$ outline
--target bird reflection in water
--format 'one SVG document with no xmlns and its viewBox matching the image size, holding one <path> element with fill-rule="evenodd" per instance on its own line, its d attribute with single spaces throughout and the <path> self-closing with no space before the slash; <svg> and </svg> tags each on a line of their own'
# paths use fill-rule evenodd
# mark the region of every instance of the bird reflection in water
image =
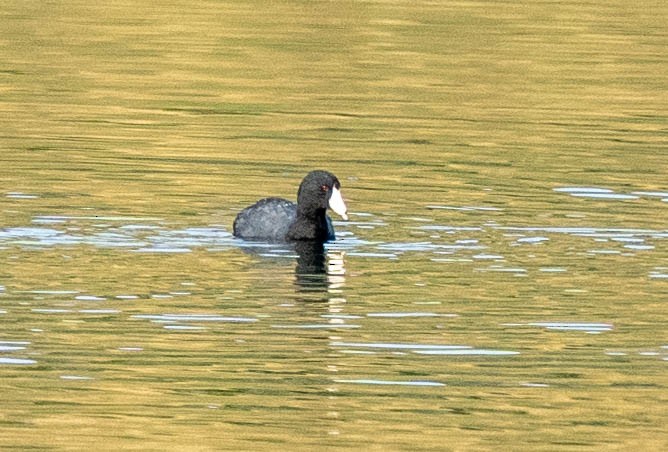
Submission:
<svg viewBox="0 0 668 452">
<path fill-rule="evenodd" d="M 344 251 L 327 250 L 322 243 L 307 241 L 301 241 L 294 244 L 297 255 L 297 262 L 295 273 L 297 290 L 301 293 L 322 294 L 322 301 L 330 301 L 330 295 L 334 293 L 340 293 L 345 280 Z"/>
</svg>

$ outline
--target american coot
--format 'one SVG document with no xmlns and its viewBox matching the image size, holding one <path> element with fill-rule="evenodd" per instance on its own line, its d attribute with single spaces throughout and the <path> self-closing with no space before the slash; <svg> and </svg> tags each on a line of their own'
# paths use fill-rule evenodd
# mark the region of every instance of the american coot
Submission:
<svg viewBox="0 0 668 452">
<path fill-rule="evenodd" d="M 335 238 L 334 231 L 330 218 L 325 214 L 328 207 L 341 216 L 344 220 L 348 219 L 346 206 L 341 196 L 339 180 L 332 174 L 326 171 L 317 170 L 309 173 L 302 181 L 299 188 L 297 198 L 297 204 L 281 198 L 265 198 L 241 211 L 236 217 L 233 227 L 234 236 L 245 239 L 279 242 L 306 241 L 324 242 Z"/>
</svg>

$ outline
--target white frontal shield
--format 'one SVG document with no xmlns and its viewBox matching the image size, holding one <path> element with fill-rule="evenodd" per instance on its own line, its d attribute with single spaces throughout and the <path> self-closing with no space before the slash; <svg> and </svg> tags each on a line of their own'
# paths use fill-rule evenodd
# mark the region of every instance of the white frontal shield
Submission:
<svg viewBox="0 0 668 452">
<path fill-rule="evenodd" d="M 347 208 L 341 194 L 340 190 L 335 187 L 332 187 L 332 192 L 329 201 L 329 207 L 335 212 L 339 215 L 345 220 L 348 220 L 347 212 Z"/>
</svg>

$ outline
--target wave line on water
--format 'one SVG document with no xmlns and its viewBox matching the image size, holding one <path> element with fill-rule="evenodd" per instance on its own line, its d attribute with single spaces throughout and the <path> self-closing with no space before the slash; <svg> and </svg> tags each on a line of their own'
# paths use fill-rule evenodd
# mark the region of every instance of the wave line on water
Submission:
<svg viewBox="0 0 668 452">
<path fill-rule="evenodd" d="M 423 350 L 443 350 L 466 349 L 471 349 L 474 347 L 462 345 L 449 345 L 427 344 L 394 343 L 367 343 L 347 342 L 335 341 L 330 343 L 331 346 L 340 347 L 365 348 L 396 349 Z"/>
<path fill-rule="evenodd" d="M 167 322 L 255 322 L 259 319 L 247 317 L 233 317 L 203 314 L 140 314 L 136 315 L 133 315 L 132 318 L 139 319 L 144 319 L 162 323 Z"/>
<path fill-rule="evenodd" d="M 334 382 L 339 383 L 359 384 L 376 385 L 387 385 L 410 386 L 429 386 L 438 387 L 447 386 L 443 383 L 432 381 L 423 381 L 419 380 L 411 381 L 378 380 L 374 379 L 335 379 Z"/>
<path fill-rule="evenodd" d="M 418 350 L 413 352 L 417 354 L 428 355 L 477 355 L 496 356 L 500 356 L 519 355 L 521 352 L 504 350 L 484 349 L 472 349 L 468 350 Z"/>
</svg>

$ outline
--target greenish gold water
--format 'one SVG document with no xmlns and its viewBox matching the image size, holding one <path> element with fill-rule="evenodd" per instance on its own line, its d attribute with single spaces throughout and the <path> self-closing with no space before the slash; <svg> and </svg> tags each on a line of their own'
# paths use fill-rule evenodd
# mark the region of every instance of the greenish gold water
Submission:
<svg viewBox="0 0 668 452">
<path fill-rule="evenodd" d="M 668 333 L 668 80 L 666 4 L 652 1 L 533 2 L 285 1 L 260 2 L 176 1 L 172 2 L 7 1 L 0 6 L 0 373 L 0 450 L 101 450 L 668 450 Z M 313 168 L 329 169 L 340 178 L 352 221 L 336 223 L 339 241 L 328 245 L 326 274 L 304 274 L 293 250 L 279 247 L 252 248 L 230 235 L 235 212 L 265 195 L 293 198 L 302 176 Z"/>
</svg>

